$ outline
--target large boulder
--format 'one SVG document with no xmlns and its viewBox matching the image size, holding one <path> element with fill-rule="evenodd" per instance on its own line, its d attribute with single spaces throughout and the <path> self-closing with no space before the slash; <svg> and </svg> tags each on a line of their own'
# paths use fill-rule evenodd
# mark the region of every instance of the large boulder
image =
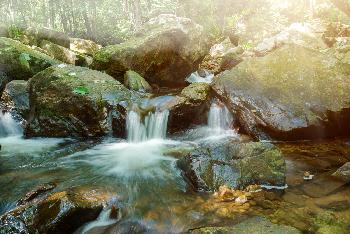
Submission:
<svg viewBox="0 0 350 234">
<path fill-rule="evenodd" d="M 198 148 L 179 160 L 177 164 L 179 168 L 183 170 L 183 174 L 195 190 L 200 191 L 215 191 L 221 186 L 225 185 L 234 188 L 244 188 L 252 184 L 259 184 L 277 186 L 285 186 L 285 173 L 286 167 L 285 162 L 281 153 L 278 149 L 271 144 L 258 142 L 241 143 L 234 139 L 227 138 L 216 142 L 208 142 L 200 144 Z"/>
<path fill-rule="evenodd" d="M 29 95 L 27 87 L 28 86 L 27 81 L 21 80 L 15 80 L 8 83 L 1 97 L 1 105 L 0 105 L 2 109 L 12 113 L 22 119 L 26 119 L 28 117 L 29 111 Z"/>
<path fill-rule="evenodd" d="M 114 110 L 114 106 L 123 101 L 129 102 L 134 97 L 132 92 L 127 89 L 120 83 L 113 78 L 103 73 L 85 68 L 62 64 L 49 68 L 33 77 L 29 82 L 30 105 L 31 109 L 27 127 L 25 132 L 27 136 L 47 136 L 66 137 L 70 136 L 85 137 L 102 136 L 111 132 L 111 124 L 112 118 L 111 114 Z"/>
<path fill-rule="evenodd" d="M 29 47 L 24 45 L 17 41 L 7 38 L 0 38 L 0 70 L 12 79 L 17 79 L 26 80 L 28 79 L 37 73 L 51 66 L 59 63 L 59 61 L 55 60 L 48 56 L 44 54 L 34 50 Z"/>
<path fill-rule="evenodd" d="M 23 43 L 24 44 L 32 46 L 39 46 L 43 40 L 49 41 L 55 44 L 62 46 L 66 48 L 70 48 L 70 38 L 65 34 L 64 33 L 47 28 L 36 28 L 28 27 L 30 28 L 25 28 L 14 26 L 13 26 L 9 28 L 9 37 L 17 40 Z"/>
<path fill-rule="evenodd" d="M 190 19 L 177 17 L 173 15 L 168 15 L 164 14 L 152 19 L 146 23 L 136 37 L 124 43 L 118 45 L 108 46 L 102 49 L 95 54 L 92 68 L 105 71 L 117 79 L 122 81 L 124 74 L 127 70 L 133 70 L 137 72 L 149 82 L 157 84 L 161 86 L 185 86 L 185 80 L 187 76 L 197 68 L 202 59 L 206 54 L 208 47 L 206 37 L 201 26 L 192 22 Z"/>
<path fill-rule="evenodd" d="M 110 198 L 108 194 L 95 190 L 87 191 L 80 188 L 76 188 L 61 192 L 57 192 L 43 198 L 35 199 L 33 201 L 17 207 L 1 216 L 0 217 L 0 233 L 7 233 L 11 234 L 20 233 L 26 234 L 33 233 L 73 233 L 78 228 L 85 223 L 96 219 L 102 210 L 104 205 Z"/>
<path fill-rule="evenodd" d="M 243 131 L 256 138 L 299 139 L 317 138 L 348 134 L 350 129 L 348 123 L 350 116 L 350 84 L 348 64 L 338 60 L 331 51 L 324 52 L 294 44 L 287 44 L 265 56 L 249 58 L 231 70 L 223 73 L 216 78 L 213 87 L 219 98 L 225 101 L 231 111 L 235 113 L 237 123 Z"/>
<path fill-rule="evenodd" d="M 40 48 L 44 50 L 48 55 L 56 59 L 68 64 L 72 64 L 75 65 L 76 59 L 77 61 L 77 57 L 76 53 L 64 47 L 53 43 L 49 41 L 43 40 L 40 44 Z"/>
</svg>

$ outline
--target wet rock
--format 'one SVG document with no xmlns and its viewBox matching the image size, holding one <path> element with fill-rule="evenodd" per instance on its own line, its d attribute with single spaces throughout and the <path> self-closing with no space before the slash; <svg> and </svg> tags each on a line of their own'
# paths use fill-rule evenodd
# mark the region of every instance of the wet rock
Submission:
<svg viewBox="0 0 350 234">
<path fill-rule="evenodd" d="M 340 201 L 322 202 L 316 202 L 316 203 L 320 208 L 335 211 L 342 211 L 346 210 L 350 208 L 350 202 L 347 200 L 340 200 Z"/>
<path fill-rule="evenodd" d="M 346 181 L 350 182 L 350 162 L 347 162 L 334 173 L 332 175 L 345 181 Z"/>
<path fill-rule="evenodd" d="M 249 233 L 260 234 L 270 233 L 279 234 L 281 233 L 286 234 L 294 234 L 301 233 L 297 229 L 289 226 L 284 225 L 280 225 L 271 223 L 268 219 L 261 217 L 253 217 L 235 225 L 220 227 L 207 227 L 196 229 L 190 230 L 189 233 L 194 234 L 199 234 L 203 233 L 208 234 L 220 233 L 225 234 L 232 234 L 230 233 L 241 234 Z"/>
<path fill-rule="evenodd" d="M 185 79 L 191 72 L 195 71 L 208 49 L 207 41 L 202 27 L 192 22 L 190 19 L 177 17 L 173 15 L 162 14 L 143 25 L 142 30 L 138 32 L 136 37 L 124 43 L 118 45 L 108 46 L 98 51 L 94 56 L 93 69 L 101 70 L 105 71 L 117 79 L 122 81 L 124 74 L 127 70 L 132 70 L 138 73 L 143 77 L 151 84 L 156 84 L 160 86 L 174 87 L 179 86 L 185 86 Z"/>
<path fill-rule="evenodd" d="M 55 44 L 49 41 L 43 40 L 40 44 L 40 48 L 41 48 L 50 56 L 58 60 L 68 64 L 72 64 L 75 65 L 77 59 L 77 55 L 72 51 L 62 46 L 58 45 Z"/>
<path fill-rule="evenodd" d="M 29 112 L 29 99 L 28 86 L 27 81 L 19 80 L 15 80 L 8 83 L 1 97 L 1 105 L 2 109 L 12 113 L 13 115 L 17 116 L 22 119 L 27 119 Z"/>
<path fill-rule="evenodd" d="M 148 225 L 138 221 L 126 220 L 124 221 L 118 222 L 117 224 L 111 225 L 107 227 L 97 227 L 90 230 L 85 233 L 88 234 L 96 234 L 100 233 L 111 234 L 119 234 L 130 233 L 134 234 L 145 233 L 158 233 L 148 227 L 146 226 Z"/>
<path fill-rule="evenodd" d="M 135 91 L 146 92 L 152 92 L 152 87 L 148 84 L 146 80 L 136 72 L 130 70 L 126 72 L 124 76 L 124 85 L 128 88 Z"/>
<path fill-rule="evenodd" d="M 2 95 L 3 91 L 5 88 L 8 82 L 10 82 L 12 79 L 5 74 L 5 73 L 1 71 L 0 74 L 0 96 Z"/>
<path fill-rule="evenodd" d="M 178 132 L 184 130 L 193 125 L 205 124 L 207 121 L 207 113 L 209 109 L 210 89 L 210 85 L 203 83 L 193 83 L 182 90 L 180 94 L 174 98 L 173 102 L 169 103 L 166 108 L 170 110 L 168 124 L 168 129 L 171 133 Z"/>
<path fill-rule="evenodd" d="M 79 227 L 85 223 L 96 219 L 103 208 L 103 206 L 109 198 L 109 196 L 99 191 L 93 190 L 88 191 L 76 188 L 65 191 L 55 193 L 44 198 L 18 207 L 8 212 L 2 216 L 0 216 L 0 223 L 1 231 L 5 231 L 7 233 L 72 233 Z"/>
<path fill-rule="evenodd" d="M 17 206 L 26 204 L 30 202 L 34 199 L 35 199 L 40 196 L 41 196 L 47 192 L 52 190 L 58 186 L 54 183 L 50 183 L 46 184 L 40 185 L 35 188 L 31 191 L 26 194 L 24 198 L 20 199 L 17 203 Z"/>
<path fill-rule="evenodd" d="M 18 79 L 27 80 L 34 75 L 39 72 L 51 66 L 59 63 L 58 61 L 53 59 L 45 54 L 41 53 L 30 48 L 24 45 L 17 41 L 7 38 L 0 38 L 0 54 L 1 52 L 0 61 L 0 70 L 5 74 L 12 79 Z"/>
<path fill-rule="evenodd" d="M 322 174 L 317 176 L 311 181 L 305 184 L 303 184 L 302 189 L 308 196 L 317 198 L 328 195 L 332 193 L 346 184 L 347 182 L 333 177 L 328 173 L 324 173 Z"/>
<path fill-rule="evenodd" d="M 102 136 L 112 132 L 111 121 L 112 119 L 111 112 L 114 106 L 123 101 L 129 102 L 136 96 L 117 81 L 111 77 L 103 73 L 85 68 L 67 65 L 63 65 L 54 66 L 38 74 L 31 79 L 29 83 L 29 87 L 30 103 L 31 107 L 29 119 L 25 131 L 26 136 L 48 136 L 65 137 L 69 136 L 84 137 Z"/>
<path fill-rule="evenodd" d="M 90 40 L 87 40 L 79 38 L 70 38 L 70 49 L 73 51 L 84 54 L 88 55 L 92 55 L 102 48 L 103 47 L 94 42 Z"/>
<path fill-rule="evenodd" d="M 280 151 L 272 145 L 267 143 L 241 143 L 231 139 L 226 139 L 215 143 L 207 143 L 201 144 L 199 149 L 195 150 L 183 158 L 179 159 L 177 165 L 183 172 L 184 177 L 188 180 L 195 190 L 200 191 L 212 191 L 217 190 L 221 185 L 226 185 L 232 188 L 244 188 L 249 185 L 254 184 L 259 184 L 281 186 L 285 186 L 285 171 L 286 169 L 285 162 Z"/>
<path fill-rule="evenodd" d="M 213 88 L 221 100 L 225 100 L 226 104 L 235 115 L 241 131 L 247 133 L 254 138 L 299 139 L 321 138 L 333 136 L 347 135 L 350 131 L 347 127 L 347 122 L 350 117 L 349 106 L 350 94 L 350 83 L 346 69 L 347 65 L 340 63 L 331 53 L 321 52 L 293 44 L 288 44 L 261 58 L 248 58 L 231 70 L 216 77 Z"/>
</svg>

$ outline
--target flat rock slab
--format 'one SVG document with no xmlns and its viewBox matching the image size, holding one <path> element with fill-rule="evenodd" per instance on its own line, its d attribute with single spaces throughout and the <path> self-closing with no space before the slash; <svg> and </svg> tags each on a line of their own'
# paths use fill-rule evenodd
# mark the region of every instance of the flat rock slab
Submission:
<svg viewBox="0 0 350 234">
<path fill-rule="evenodd" d="M 350 162 L 347 162 L 334 173 L 332 175 L 347 182 L 350 182 Z"/>
<path fill-rule="evenodd" d="M 274 234 L 294 234 L 301 233 L 296 228 L 288 226 L 275 224 L 271 223 L 268 219 L 261 217 L 254 217 L 246 220 L 238 224 L 233 226 L 217 227 L 209 227 L 197 229 L 190 231 L 190 233 L 195 234 L 199 234 L 203 233 L 208 234 L 215 233 L 226 234 L 233 234 L 231 233 L 240 234 L 263 234 L 267 233 Z"/>
</svg>

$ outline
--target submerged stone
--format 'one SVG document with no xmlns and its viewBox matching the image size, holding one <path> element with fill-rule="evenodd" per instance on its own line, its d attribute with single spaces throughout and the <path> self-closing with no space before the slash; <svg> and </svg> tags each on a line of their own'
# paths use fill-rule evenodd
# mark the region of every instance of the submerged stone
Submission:
<svg viewBox="0 0 350 234">
<path fill-rule="evenodd" d="M 271 223 L 268 219 L 261 217 L 253 217 L 235 225 L 226 226 L 220 227 L 205 227 L 191 230 L 189 233 L 194 234 L 218 234 L 216 233 L 225 234 L 244 234 L 248 233 L 261 234 L 269 233 L 274 234 L 295 234 L 302 233 L 296 229 L 296 228 L 284 225 L 275 224 Z"/>
</svg>

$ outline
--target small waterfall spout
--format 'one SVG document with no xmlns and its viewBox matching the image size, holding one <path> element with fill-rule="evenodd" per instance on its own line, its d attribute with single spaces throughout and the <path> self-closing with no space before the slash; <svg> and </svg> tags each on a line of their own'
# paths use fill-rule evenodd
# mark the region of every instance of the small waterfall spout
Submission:
<svg viewBox="0 0 350 234">
<path fill-rule="evenodd" d="M 231 129 L 231 126 L 233 121 L 233 117 L 232 115 L 224 104 L 216 100 L 211 104 L 211 106 L 209 112 L 208 121 L 208 125 L 210 129 L 214 130 L 219 133 L 226 131 Z"/>
<path fill-rule="evenodd" d="M 0 137 L 4 137 L 17 135 L 21 135 L 22 133 L 22 129 L 20 125 L 14 120 L 10 113 L 5 112 L 5 113 L 0 110 Z"/>
<path fill-rule="evenodd" d="M 128 112 L 127 121 L 126 126 L 127 124 L 127 138 L 129 142 L 140 142 L 152 139 L 164 139 L 166 136 L 169 111 L 167 110 L 162 111 L 150 112 L 146 115 L 143 120 L 140 115 L 135 111 L 132 110 Z"/>
</svg>

